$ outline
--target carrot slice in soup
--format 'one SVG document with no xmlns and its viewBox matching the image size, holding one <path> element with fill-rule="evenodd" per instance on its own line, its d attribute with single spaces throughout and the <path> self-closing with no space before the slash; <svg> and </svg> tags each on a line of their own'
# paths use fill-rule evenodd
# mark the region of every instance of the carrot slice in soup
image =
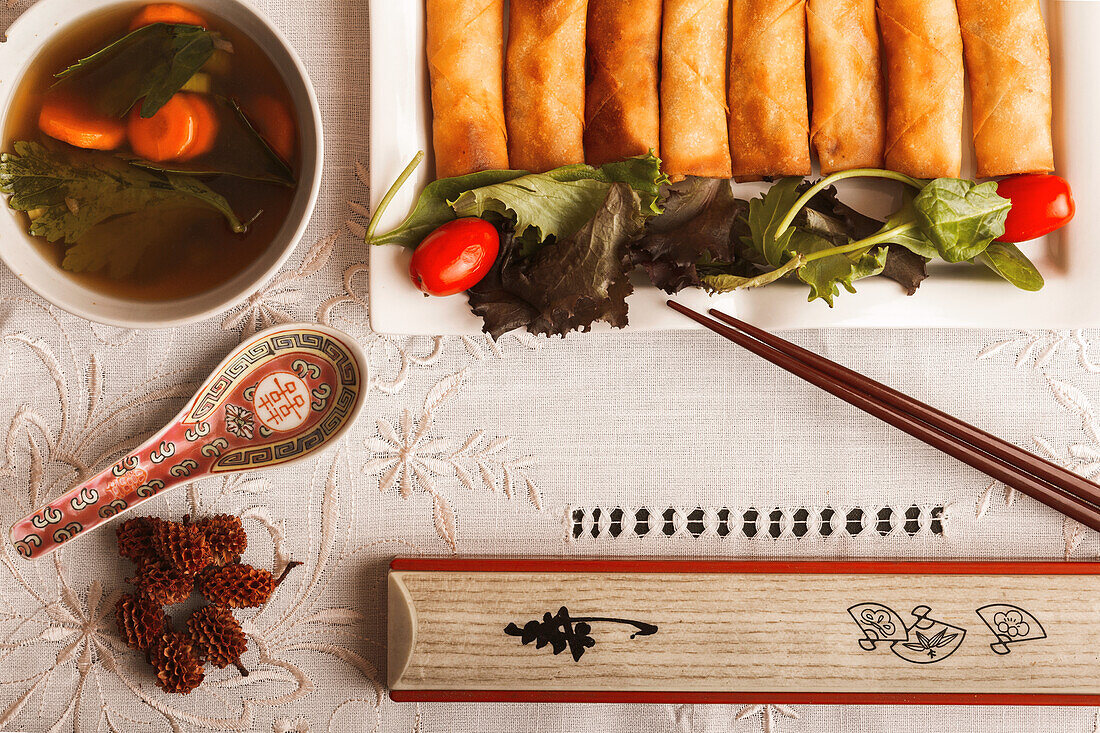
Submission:
<svg viewBox="0 0 1100 733">
<path fill-rule="evenodd" d="M 182 24 L 206 27 L 206 20 L 197 13 L 179 5 L 171 3 L 150 4 L 142 8 L 130 24 L 129 30 L 132 31 L 138 28 L 156 23 Z"/>
<path fill-rule="evenodd" d="M 270 95 L 262 94 L 252 98 L 245 110 L 249 121 L 274 151 L 286 161 L 290 161 L 294 152 L 297 134 L 294 118 L 287 105 Z"/>
<path fill-rule="evenodd" d="M 90 104 L 76 99 L 51 94 L 44 101 L 40 111 L 38 123 L 40 128 L 46 135 L 78 147 L 99 150 L 111 150 L 120 146 L 126 137 L 126 126 L 122 120 L 101 115 L 93 111 Z"/>
<path fill-rule="evenodd" d="M 196 122 L 195 136 L 190 146 L 178 160 L 189 160 L 203 155 L 211 151 L 215 144 L 219 128 L 219 122 L 217 114 L 213 106 L 205 95 L 194 93 L 182 93 L 175 96 L 184 98 L 190 106 Z"/>
<path fill-rule="evenodd" d="M 133 152 L 140 157 L 156 162 L 180 160 L 188 154 L 196 138 L 198 123 L 193 106 L 185 95 L 176 94 L 150 118 L 141 118 L 139 107 L 135 106 L 129 117 L 127 128 L 127 133 Z"/>
</svg>

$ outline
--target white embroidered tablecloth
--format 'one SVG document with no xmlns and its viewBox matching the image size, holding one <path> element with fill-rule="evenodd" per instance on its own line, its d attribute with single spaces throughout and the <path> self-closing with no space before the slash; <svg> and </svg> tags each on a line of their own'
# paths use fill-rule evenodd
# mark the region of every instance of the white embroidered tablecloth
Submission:
<svg viewBox="0 0 1100 733">
<path fill-rule="evenodd" d="M 168 517 L 227 511 L 245 516 L 252 563 L 304 561 L 264 610 L 239 614 L 249 634 L 248 675 L 208 668 L 207 683 L 190 696 L 168 695 L 155 687 L 144 661 L 120 642 L 112 610 L 130 567 L 115 554 L 113 531 L 94 533 L 45 561 L 27 564 L 4 542 L 0 565 L 0 729 L 38 731 L 254 730 L 263 731 L 672 731 L 1096 731 L 1100 718 L 1091 708 L 920 708 L 792 706 L 459 705 L 391 703 L 383 691 L 384 571 L 393 555 L 512 554 L 701 557 L 850 556 L 1095 558 L 1099 536 L 706 333 L 586 335 L 550 342 L 526 337 L 394 338 L 374 335 L 367 326 L 366 262 L 368 17 L 364 0 L 256 0 L 300 50 L 317 90 L 326 126 L 326 168 L 320 204 L 291 264 L 244 304 L 206 322 L 173 330 L 137 332 L 91 325 L 47 305 L 5 270 L 0 273 L 0 408 L 0 527 L 117 457 L 173 416 L 201 379 L 242 338 L 273 323 L 314 319 L 351 332 L 370 354 L 365 416 L 340 447 L 311 462 L 253 477 L 202 481 L 145 505 Z M 1100 471 L 1100 334 L 1085 332 L 824 332 L 794 333 L 794 340 L 1090 476 Z M 0 28 L 7 27 L 31 0 L 2 0 Z"/>
</svg>

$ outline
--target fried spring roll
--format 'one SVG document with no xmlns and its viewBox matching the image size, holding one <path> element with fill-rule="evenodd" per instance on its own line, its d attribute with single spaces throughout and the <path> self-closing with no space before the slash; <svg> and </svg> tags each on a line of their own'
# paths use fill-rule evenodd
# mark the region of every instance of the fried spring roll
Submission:
<svg viewBox="0 0 1100 733">
<path fill-rule="evenodd" d="M 662 42 L 661 114 L 661 152 L 665 171 L 674 181 L 689 175 L 716 178 L 731 178 L 726 96 L 726 64 L 727 56 L 729 0 L 664 0 Z"/>
<path fill-rule="evenodd" d="M 433 138 L 437 177 L 444 178 L 489 169 L 507 169 L 509 165 L 503 105 L 503 0 L 426 0 L 426 50 L 431 84 L 433 115 Z"/>
<path fill-rule="evenodd" d="M 753 179 L 765 176 L 808 175 L 811 171 L 808 135 L 808 113 L 805 48 L 806 17 L 805 0 L 735 0 L 732 5 L 728 104 L 730 108 L 729 129 L 733 177 L 740 179 Z"/>
<path fill-rule="evenodd" d="M 973 137 L 979 177 L 1052 171 L 1054 167 L 1051 127 L 1052 93 L 1049 43 L 1038 0 L 957 0 L 971 96 Z"/>
<path fill-rule="evenodd" d="M 511 0 L 505 71 L 505 106 L 510 164 L 517 169 L 541 172 L 564 165 L 584 162 L 583 140 L 585 99 L 585 39 L 587 0 Z"/>
<path fill-rule="evenodd" d="M 659 152 L 660 120 L 658 91 L 662 0 L 589 0 L 587 22 L 587 77 L 584 143 L 586 163 L 597 165 L 647 153 L 650 149 Z"/>
<path fill-rule="evenodd" d="M 955 0 L 878 0 L 878 10 L 886 67 L 887 96 L 886 167 L 919 178 L 958 177 L 961 172 L 964 81 L 962 40 Z"/>
<path fill-rule="evenodd" d="M 879 39 L 875 11 L 875 0 L 807 0 L 807 29 L 812 90 L 811 142 L 818 156 L 822 174 L 856 168 L 882 166 L 885 140 L 885 86 L 882 75 Z"/>
</svg>

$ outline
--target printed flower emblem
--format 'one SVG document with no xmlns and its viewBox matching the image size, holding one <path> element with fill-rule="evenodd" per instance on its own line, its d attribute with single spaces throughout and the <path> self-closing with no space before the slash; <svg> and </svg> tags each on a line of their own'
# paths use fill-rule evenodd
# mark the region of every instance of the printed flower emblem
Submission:
<svg viewBox="0 0 1100 733">
<path fill-rule="evenodd" d="M 1030 631 L 1029 625 L 1018 611 L 1008 611 L 994 614 L 994 623 L 998 632 L 1010 637 L 1026 637 Z"/>
<path fill-rule="evenodd" d="M 245 408 L 228 403 L 225 407 L 225 415 L 226 427 L 229 432 L 239 437 L 247 439 L 252 439 L 255 425 L 253 413 Z"/>
</svg>

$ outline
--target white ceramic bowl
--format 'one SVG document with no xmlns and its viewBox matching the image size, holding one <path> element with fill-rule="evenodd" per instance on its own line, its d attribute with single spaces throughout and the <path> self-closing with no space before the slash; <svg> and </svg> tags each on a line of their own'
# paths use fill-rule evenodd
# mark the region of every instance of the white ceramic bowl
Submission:
<svg viewBox="0 0 1100 733">
<path fill-rule="evenodd" d="M 85 287 L 40 254 L 26 234 L 21 218 L 9 210 L 0 211 L 0 258 L 15 275 L 46 300 L 75 315 L 104 324 L 135 328 L 164 328 L 204 319 L 243 300 L 282 267 L 305 230 L 319 192 L 323 158 L 322 127 L 318 102 L 304 66 L 281 32 L 267 19 L 241 0 L 187 0 L 187 5 L 219 16 L 251 38 L 270 58 L 286 84 L 299 118 L 301 171 L 297 190 L 283 225 L 261 257 L 231 279 L 206 292 L 182 299 L 151 302 L 120 299 Z M 55 35 L 110 7 L 141 5 L 133 0 L 39 0 L 10 26 L 5 43 L 0 43 L 0 130 L 4 129 L 12 98 L 27 67 Z"/>
</svg>

